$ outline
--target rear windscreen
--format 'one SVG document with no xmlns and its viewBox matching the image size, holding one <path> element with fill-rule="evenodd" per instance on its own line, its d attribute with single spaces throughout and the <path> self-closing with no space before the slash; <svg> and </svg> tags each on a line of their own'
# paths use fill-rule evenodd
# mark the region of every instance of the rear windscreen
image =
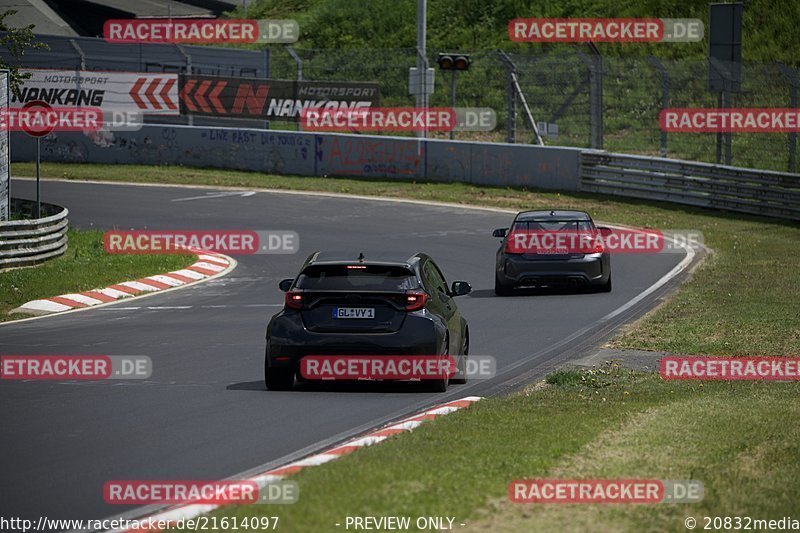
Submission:
<svg viewBox="0 0 800 533">
<path fill-rule="evenodd" d="M 513 228 L 514 231 L 525 231 L 558 232 L 591 232 L 594 228 L 592 222 L 583 220 L 578 221 L 574 220 L 550 220 L 546 221 L 516 221 Z"/>
<path fill-rule="evenodd" d="M 308 267 L 302 272 L 297 281 L 296 288 L 308 290 L 337 290 L 356 291 L 360 290 L 379 291 L 391 291 L 415 289 L 419 287 L 416 276 L 412 271 L 404 267 L 380 265 L 319 265 Z"/>
</svg>

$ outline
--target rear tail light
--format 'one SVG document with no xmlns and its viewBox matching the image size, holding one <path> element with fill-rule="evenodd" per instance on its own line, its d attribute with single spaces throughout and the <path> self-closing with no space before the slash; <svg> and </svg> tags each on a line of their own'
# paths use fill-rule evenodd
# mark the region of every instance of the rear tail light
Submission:
<svg viewBox="0 0 800 533">
<path fill-rule="evenodd" d="M 289 291 L 285 293 L 285 303 L 287 307 L 294 309 L 300 309 L 303 304 L 303 295 L 301 291 Z"/>
<path fill-rule="evenodd" d="M 505 241 L 504 252 L 507 254 L 516 254 L 518 255 L 524 253 L 524 249 L 517 243 L 517 239 L 514 237 L 520 233 L 515 234 L 514 232 L 508 234 Z"/>
<path fill-rule="evenodd" d="M 405 296 L 405 309 L 408 311 L 415 311 L 424 308 L 427 298 L 427 294 L 423 291 L 408 291 Z"/>
</svg>

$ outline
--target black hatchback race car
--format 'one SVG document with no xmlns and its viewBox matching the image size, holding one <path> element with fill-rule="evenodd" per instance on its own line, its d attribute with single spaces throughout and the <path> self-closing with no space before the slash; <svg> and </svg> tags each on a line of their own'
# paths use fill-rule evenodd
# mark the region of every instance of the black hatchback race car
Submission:
<svg viewBox="0 0 800 533">
<path fill-rule="evenodd" d="M 285 292 L 285 308 L 270 319 L 266 333 L 265 376 L 266 388 L 274 390 L 287 390 L 293 388 L 296 377 L 301 379 L 300 362 L 306 356 L 349 356 L 361 354 L 372 356 L 458 356 L 459 367 L 451 379 L 430 379 L 433 390 L 445 391 L 449 381 L 464 383 L 466 379 L 466 356 L 469 349 L 469 329 L 453 298 L 470 293 L 471 287 L 466 281 L 455 281 L 449 288 L 440 269 L 428 255 L 419 253 L 411 257 L 317 252 L 308 257 L 296 278 L 282 280 L 278 286 Z"/>
<path fill-rule="evenodd" d="M 495 229 L 492 236 L 504 239 L 496 255 L 495 282 L 495 294 L 500 295 L 509 295 L 517 288 L 585 287 L 601 292 L 612 291 L 610 254 L 595 236 L 606 237 L 611 234 L 610 228 L 596 227 L 588 212 L 549 210 L 551 211 L 524 211 L 517 214 L 510 228 Z"/>
</svg>

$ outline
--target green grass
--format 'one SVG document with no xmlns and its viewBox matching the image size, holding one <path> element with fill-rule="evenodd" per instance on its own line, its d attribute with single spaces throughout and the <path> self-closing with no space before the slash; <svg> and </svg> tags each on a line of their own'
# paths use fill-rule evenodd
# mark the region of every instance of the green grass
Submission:
<svg viewBox="0 0 800 533">
<path fill-rule="evenodd" d="M 580 372 L 578 382 L 532 388 L 508 398 L 486 399 L 464 410 L 423 425 L 412 432 L 319 467 L 307 469 L 292 477 L 301 487 L 297 504 L 281 506 L 233 506 L 215 511 L 216 516 L 279 516 L 282 531 L 332 531 L 349 516 L 455 516 L 458 531 L 682 531 L 685 516 L 744 515 L 762 518 L 777 518 L 793 514 L 800 492 L 800 427 L 790 422 L 800 415 L 800 386 L 796 384 L 663 382 L 657 375 L 614 368 Z M 507 502 L 507 486 L 513 479 L 540 478 L 615 478 L 696 479 L 705 483 L 705 498 L 701 503 L 644 505 L 520 505 Z"/>
<path fill-rule="evenodd" d="M 474 186 L 461 183 L 418 183 L 414 182 L 280 176 L 240 171 L 178 167 L 71 164 L 48 163 L 42 166 L 44 176 L 72 179 L 165 183 L 318 191 L 438 201 L 516 209 L 549 208 L 554 206 L 585 210 L 598 220 L 659 229 L 698 230 L 704 234 L 706 244 L 716 252 L 698 270 L 678 294 L 652 314 L 614 339 L 615 346 L 700 354 L 755 355 L 800 355 L 800 288 L 797 283 L 797 259 L 800 255 L 800 229 L 795 225 L 754 217 L 672 205 L 591 195 Z M 34 165 L 14 162 L 12 176 L 32 175 Z"/>
<path fill-rule="evenodd" d="M 108 255 L 103 248 L 102 232 L 70 230 L 68 235 L 69 247 L 65 255 L 34 267 L 12 269 L 0 273 L 0 322 L 30 316 L 24 313 L 8 314 L 11 310 L 31 300 L 100 288 L 113 284 L 180 269 L 194 262 L 194 255 Z"/>
</svg>

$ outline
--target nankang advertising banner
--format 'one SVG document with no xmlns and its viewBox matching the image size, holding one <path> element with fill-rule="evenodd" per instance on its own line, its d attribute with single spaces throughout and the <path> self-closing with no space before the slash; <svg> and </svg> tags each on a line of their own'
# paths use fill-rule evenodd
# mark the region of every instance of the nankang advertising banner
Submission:
<svg viewBox="0 0 800 533">
<path fill-rule="evenodd" d="M 299 81 L 181 75 L 180 104 L 181 114 L 188 114 L 299 122 L 302 109 L 312 108 L 348 110 L 380 106 L 380 90 L 377 82 L 307 81 Z"/>
<path fill-rule="evenodd" d="M 30 69 L 22 71 L 32 74 L 21 87 L 19 97 L 13 95 L 10 107 L 23 107 L 30 102 L 42 101 L 56 108 L 77 107 L 90 107 L 99 108 L 105 111 L 122 111 L 153 115 L 178 115 L 180 111 L 178 103 L 178 75 L 165 73 L 145 73 L 98 71 Z"/>
</svg>

